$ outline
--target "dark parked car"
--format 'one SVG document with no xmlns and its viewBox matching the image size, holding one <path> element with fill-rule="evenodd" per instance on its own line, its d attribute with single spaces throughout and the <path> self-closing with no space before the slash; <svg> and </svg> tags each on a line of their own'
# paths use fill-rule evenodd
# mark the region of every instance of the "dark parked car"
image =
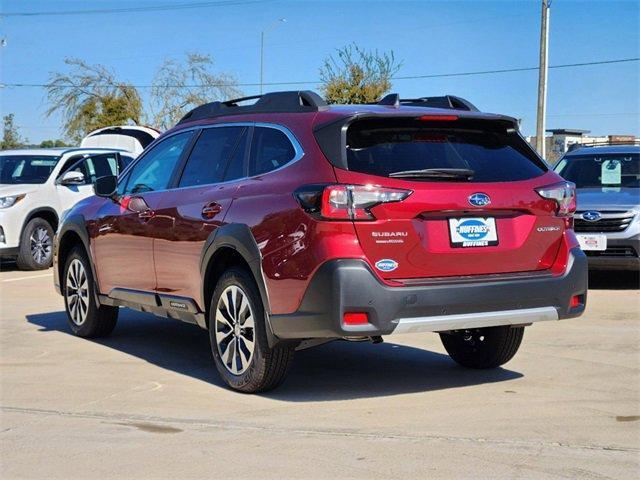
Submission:
<svg viewBox="0 0 640 480">
<path fill-rule="evenodd" d="M 119 305 L 198 324 L 209 332 L 215 366 L 230 387 L 254 393 L 272 388 L 282 382 L 295 350 L 335 339 L 380 341 L 382 336 L 410 332 L 438 332 L 448 353 L 459 364 L 472 368 L 495 368 L 511 359 L 520 346 L 525 326 L 540 321 L 578 317 L 584 311 L 587 291 L 586 259 L 573 232 L 574 186 L 549 169 L 518 133 L 516 119 L 480 112 L 466 100 L 451 96 L 402 100 L 393 93 L 374 105 L 329 106 L 313 91 L 271 93 L 258 97 L 206 104 L 193 110 L 143 152 L 120 176 L 99 178 L 95 186 L 98 196 L 82 201 L 65 218 L 56 241 L 55 284 L 64 297 L 71 330 L 82 337 L 106 335 L 115 327 Z"/>
</svg>

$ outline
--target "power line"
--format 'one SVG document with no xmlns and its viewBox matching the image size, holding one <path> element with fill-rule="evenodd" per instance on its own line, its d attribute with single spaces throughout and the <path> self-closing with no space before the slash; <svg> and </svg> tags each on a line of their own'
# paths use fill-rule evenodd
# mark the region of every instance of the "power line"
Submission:
<svg viewBox="0 0 640 480">
<path fill-rule="evenodd" d="M 0 17 L 25 17 L 48 16 L 82 15 L 91 14 L 129 13 L 159 11 L 163 11 L 187 9 L 216 7 L 241 5 L 257 3 L 261 3 L 266 0 L 233 0 L 219 1 L 205 1 L 180 4 L 151 6 L 139 7 L 131 7 L 111 9 L 78 10 L 62 11 L 21 12 L 10 12 L 0 13 Z"/>
<path fill-rule="evenodd" d="M 538 67 L 525 67 L 519 68 L 477 71 L 423 75 L 403 76 L 392 77 L 392 80 L 408 80 L 434 78 L 496 74 L 530 71 L 538 70 Z M 627 63 L 640 61 L 640 57 L 635 58 L 617 59 L 587 62 L 567 64 L 552 65 L 547 68 L 554 69 L 591 66 L 609 64 Z M 161 85 L 161 87 L 168 88 L 187 88 L 210 87 L 227 87 L 231 86 L 244 87 L 251 87 L 260 85 L 259 81 L 258 83 L 224 83 L 204 84 L 182 85 Z M 311 81 L 271 82 L 265 82 L 264 86 L 293 85 L 300 85 L 315 84 L 322 83 L 318 80 Z M 0 87 L 32 87 L 37 88 L 48 87 L 50 84 L 22 83 L 0 83 Z M 55 85 L 61 88 L 74 88 L 78 86 L 69 84 Z M 152 88 L 153 85 L 130 85 L 136 88 Z M 98 84 L 94 86 L 105 87 L 112 86 L 112 84 Z"/>
</svg>

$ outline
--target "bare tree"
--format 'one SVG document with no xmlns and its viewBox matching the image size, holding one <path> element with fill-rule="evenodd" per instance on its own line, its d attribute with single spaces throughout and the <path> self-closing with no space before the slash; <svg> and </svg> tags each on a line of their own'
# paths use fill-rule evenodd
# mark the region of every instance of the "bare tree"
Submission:
<svg viewBox="0 0 640 480">
<path fill-rule="evenodd" d="M 46 87 L 48 99 L 51 106 L 46 113 L 48 117 L 56 112 L 62 113 L 65 133 L 69 138 L 76 142 L 92 130 L 106 126 L 124 124 L 141 124 L 143 115 L 142 101 L 136 88 L 129 84 L 118 80 L 113 71 L 101 65 L 91 65 L 80 59 L 69 58 L 64 61 L 72 70 L 68 73 L 53 73 Z"/>
<path fill-rule="evenodd" d="M 401 68 L 403 62 L 396 62 L 393 51 L 380 53 L 376 51 L 368 51 L 361 48 L 354 43 L 341 48 L 337 50 L 337 57 L 331 56 L 326 59 L 320 69 L 321 89 L 328 103 L 345 104 L 371 103 L 376 101 L 392 87 L 391 79 Z"/>
<path fill-rule="evenodd" d="M 233 75 L 226 73 L 214 73 L 212 70 L 214 63 L 212 56 L 194 53 L 189 53 L 183 61 L 172 59 L 166 59 L 156 74 L 151 92 L 151 104 L 153 123 L 157 128 L 164 130 L 172 127 L 182 116 L 195 107 L 211 101 L 228 99 L 241 96 L 242 92 L 237 87 L 237 81 Z"/>
</svg>

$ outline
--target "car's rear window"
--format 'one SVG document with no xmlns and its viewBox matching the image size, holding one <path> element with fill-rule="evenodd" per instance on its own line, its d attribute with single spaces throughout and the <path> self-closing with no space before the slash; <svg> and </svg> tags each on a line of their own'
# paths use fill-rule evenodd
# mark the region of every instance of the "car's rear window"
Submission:
<svg viewBox="0 0 640 480">
<path fill-rule="evenodd" d="M 431 169 L 465 169 L 473 171 L 472 182 L 501 182 L 523 180 L 537 177 L 547 170 L 543 163 L 515 130 L 502 127 L 484 121 L 487 126 L 481 127 L 483 122 L 476 122 L 472 129 L 468 123 L 461 127 L 444 125 L 451 122 L 422 122 L 418 120 L 371 119 L 354 122 L 347 131 L 347 165 L 349 170 L 385 177 L 398 172 Z M 434 181 L 433 177 L 423 180 Z"/>
<path fill-rule="evenodd" d="M 561 160 L 554 170 L 567 180 L 575 183 L 578 188 L 622 187 L 633 188 L 640 188 L 640 155 L 631 153 L 627 154 L 599 154 L 568 156 Z"/>
</svg>

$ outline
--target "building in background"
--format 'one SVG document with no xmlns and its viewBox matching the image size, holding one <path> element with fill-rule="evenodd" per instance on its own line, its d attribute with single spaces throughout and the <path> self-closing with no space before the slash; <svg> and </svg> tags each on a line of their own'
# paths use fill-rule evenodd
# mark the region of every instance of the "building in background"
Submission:
<svg viewBox="0 0 640 480">
<path fill-rule="evenodd" d="M 613 144 L 618 143 L 633 143 L 637 138 L 633 135 L 614 135 L 594 136 L 588 135 L 590 130 L 568 129 L 550 129 L 546 130 L 550 135 L 545 136 L 546 149 L 547 155 L 546 160 L 549 164 L 554 165 L 564 153 L 571 149 L 573 145 Z M 536 142 L 536 136 L 525 137 L 531 146 L 535 148 Z"/>
</svg>

